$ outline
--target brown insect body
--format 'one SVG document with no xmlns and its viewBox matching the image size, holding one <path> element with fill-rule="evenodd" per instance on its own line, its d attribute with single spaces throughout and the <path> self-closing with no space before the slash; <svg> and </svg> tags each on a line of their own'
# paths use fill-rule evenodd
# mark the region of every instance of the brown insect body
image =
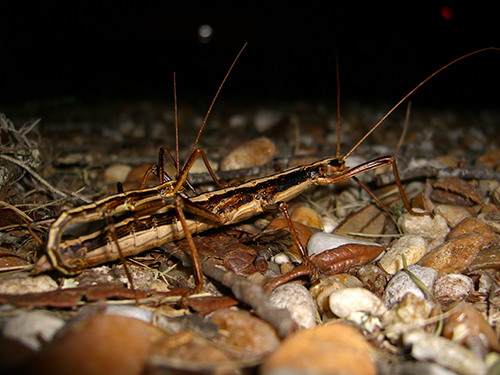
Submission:
<svg viewBox="0 0 500 375">
<path fill-rule="evenodd" d="M 411 213 L 417 215 L 411 208 L 406 198 L 399 178 L 395 159 L 391 156 L 385 156 L 349 169 L 345 165 L 345 160 L 371 132 L 375 130 L 390 113 L 419 87 L 433 76 L 453 63 L 473 54 L 493 48 L 486 48 L 461 57 L 446 65 L 427 78 L 411 91 L 382 118 L 344 157 L 329 158 L 304 166 L 297 167 L 284 172 L 250 181 L 237 186 L 224 188 L 189 198 L 180 198 L 179 187 L 175 193 L 157 198 L 146 194 L 137 199 L 137 204 L 145 206 L 140 210 L 132 209 L 126 204 L 134 202 L 134 193 L 124 193 L 128 203 L 123 202 L 123 196 L 118 195 L 99 202 L 114 202 L 118 207 L 106 213 L 106 218 L 123 212 L 119 222 L 112 223 L 115 235 L 112 239 L 106 228 L 72 240 L 60 241 L 64 221 L 69 213 L 63 213 L 49 231 L 47 251 L 54 267 L 67 274 L 74 274 L 86 267 L 118 259 L 118 247 L 126 257 L 186 236 L 186 231 L 192 234 L 201 232 L 211 228 L 237 223 L 266 211 L 277 209 L 281 203 L 290 201 L 314 185 L 326 185 L 343 180 L 382 166 L 392 165 L 397 185 L 406 208 Z M 99 217 L 99 213 L 94 204 L 81 208 L 81 212 L 88 213 Z M 188 213 L 184 225 L 179 218 L 179 203 L 174 202 L 181 202 Z M 35 268 L 39 271 L 47 269 L 47 265 L 42 259 Z M 173 199 L 173 204 L 166 204 L 167 199 Z M 144 208 L 151 203 L 153 208 Z M 187 171 L 183 176 L 187 179 Z"/>
</svg>

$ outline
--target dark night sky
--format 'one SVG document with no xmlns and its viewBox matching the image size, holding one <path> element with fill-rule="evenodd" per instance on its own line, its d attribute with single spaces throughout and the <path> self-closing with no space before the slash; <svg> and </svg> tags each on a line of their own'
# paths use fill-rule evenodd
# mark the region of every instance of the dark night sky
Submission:
<svg viewBox="0 0 500 375">
<path fill-rule="evenodd" d="M 109 99 L 117 97 L 145 98 L 172 94 L 172 72 L 176 70 L 179 93 L 185 95 L 213 95 L 232 61 L 245 42 L 250 42 L 222 92 L 228 98 L 240 96 L 268 99 L 320 98 L 335 95 L 335 63 L 327 59 L 335 49 L 339 52 L 342 96 L 352 98 L 397 100 L 429 74 L 454 58 L 476 49 L 492 46 L 500 47 L 499 17 L 493 6 L 482 2 L 460 2 L 467 5 L 456 5 L 438 2 L 402 2 L 398 5 L 381 5 L 376 2 L 352 2 L 348 5 L 310 5 L 292 6 L 290 2 L 281 1 L 268 4 L 233 2 L 225 6 L 186 1 L 181 5 L 167 0 L 161 4 L 120 5 L 116 2 L 98 5 L 91 2 L 31 3 L 11 5 L 1 11 L 0 36 L 0 104 L 73 95 L 84 101 Z M 432 80 L 416 99 L 432 104 L 481 105 L 496 106 L 500 95 L 500 51 L 491 51 L 467 59 Z M 202 23 L 213 27 L 211 42 L 199 43 L 197 32 Z M 440 11 L 447 4 L 454 13 L 450 20 L 444 19 Z"/>
</svg>

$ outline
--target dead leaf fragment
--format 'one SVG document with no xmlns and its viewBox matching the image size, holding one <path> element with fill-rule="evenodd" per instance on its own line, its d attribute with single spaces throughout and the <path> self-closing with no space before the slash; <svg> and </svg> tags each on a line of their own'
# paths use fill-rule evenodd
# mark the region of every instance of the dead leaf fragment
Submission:
<svg viewBox="0 0 500 375">
<path fill-rule="evenodd" d="M 445 203 L 461 205 L 471 205 L 475 204 L 484 205 L 481 195 L 478 189 L 465 180 L 453 177 L 445 177 L 447 178 L 440 179 L 433 184 L 434 188 L 440 190 L 434 190 L 431 196 L 432 199 L 441 203 Z M 457 197 L 443 192 L 446 192 L 458 195 Z"/>
<path fill-rule="evenodd" d="M 386 247 L 376 245 L 346 244 L 331 250 L 327 250 L 310 257 L 311 261 L 319 267 L 324 272 L 328 275 L 342 273 L 354 265 L 359 264 L 366 264 L 375 259 L 384 251 Z"/>
</svg>

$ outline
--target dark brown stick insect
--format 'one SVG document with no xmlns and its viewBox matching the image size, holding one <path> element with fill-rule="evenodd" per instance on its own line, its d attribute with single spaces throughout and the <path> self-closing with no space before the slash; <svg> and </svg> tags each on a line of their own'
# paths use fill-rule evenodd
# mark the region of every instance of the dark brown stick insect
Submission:
<svg viewBox="0 0 500 375">
<path fill-rule="evenodd" d="M 397 186 L 406 209 L 413 215 L 425 215 L 430 213 L 418 213 L 412 210 L 404 192 L 399 176 L 396 161 L 393 156 L 384 156 L 349 169 L 345 164 L 345 159 L 406 99 L 421 86 L 435 75 L 456 62 L 477 53 L 498 48 L 491 47 L 475 51 L 460 57 L 444 66 L 421 82 L 402 99 L 349 151 L 340 158 L 340 143 L 338 139 L 336 157 L 327 158 L 309 165 L 301 166 L 234 186 L 226 187 L 210 192 L 188 197 L 178 187 L 168 198 L 173 198 L 173 203 L 164 204 L 165 196 L 158 200 L 162 203 L 151 208 L 126 209 L 128 216 L 113 224 L 113 239 L 107 229 L 69 240 L 61 240 L 59 235 L 65 218 L 86 210 L 97 211 L 95 215 L 102 215 L 102 209 L 98 207 L 111 199 L 121 207 L 133 202 L 132 192 L 117 195 L 92 205 L 64 212 L 49 230 L 47 252 L 54 267 L 66 274 L 73 274 L 87 267 L 118 259 L 120 249 L 123 256 L 131 256 L 166 243 L 186 237 L 190 243 L 195 269 L 202 282 L 200 263 L 191 236 L 209 229 L 237 223 L 262 213 L 279 209 L 286 213 L 286 203 L 313 186 L 335 183 L 383 166 L 392 166 Z M 140 197 L 140 203 L 156 202 L 153 189 L 133 192 Z M 180 174 L 177 185 L 183 184 L 187 171 Z M 308 263 L 307 255 L 303 248 L 299 246 L 303 260 Z M 44 270 L 43 263 L 38 263 L 38 270 Z M 112 215 L 116 213 L 112 210 L 105 215 Z M 82 220 L 86 220 L 86 214 L 82 214 Z"/>
</svg>

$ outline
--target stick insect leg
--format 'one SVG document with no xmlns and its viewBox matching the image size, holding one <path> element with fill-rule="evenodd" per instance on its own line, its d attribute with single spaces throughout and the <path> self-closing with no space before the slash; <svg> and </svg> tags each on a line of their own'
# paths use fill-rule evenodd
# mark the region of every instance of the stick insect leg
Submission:
<svg viewBox="0 0 500 375">
<path fill-rule="evenodd" d="M 44 242 L 42 240 L 34 231 L 34 226 L 42 225 L 54 222 L 56 220 L 53 218 L 48 218 L 50 219 L 45 219 L 36 221 L 32 221 L 27 223 L 27 229 L 32 237 L 41 245 L 43 246 Z"/>
<path fill-rule="evenodd" d="M 412 209 L 407 198 L 405 193 L 400 179 L 396 162 L 395 158 L 392 156 L 385 156 L 362 164 L 349 170 L 341 175 L 333 178 L 328 183 L 335 183 L 355 176 L 362 173 L 384 166 L 391 165 L 392 167 L 395 178 L 395 181 L 403 201 L 405 207 L 409 213 L 415 216 L 424 216 L 426 215 L 433 216 L 433 214 L 429 212 L 417 212 Z M 371 192 L 367 190 L 370 195 L 378 201 Z"/>
<path fill-rule="evenodd" d="M 299 239 L 292 221 L 288 209 L 288 205 L 283 202 L 278 205 L 280 210 L 284 215 L 288 224 L 290 233 L 293 239 L 295 245 L 299 251 L 304 265 L 308 266 L 312 270 L 311 279 L 311 283 L 314 283 L 319 280 L 320 276 L 320 271 L 319 267 L 310 260 L 304 248 Z"/>
<path fill-rule="evenodd" d="M 106 229 L 112 240 L 115 244 L 120 257 L 120 259 L 130 285 L 130 289 L 133 291 L 135 298 L 135 304 L 139 306 L 139 299 L 137 291 L 134 285 L 133 278 L 128 267 L 126 263 L 126 259 L 122 251 L 115 231 L 114 225 L 111 221 Z"/>
<path fill-rule="evenodd" d="M 191 234 L 189 230 L 183 208 L 184 205 L 182 200 L 179 196 L 174 199 L 174 205 L 185 235 L 185 237 L 189 245 L 191 253 L 193 267 L 195 272 L 196 285 L 194 289 L 183 295 L 183 299 L 188 297 L 189 295 L 198 293 L 202 290 L 204 283 L 204 278 L 200 260 L 198 254 L 198 252 L 195 245 Z"/>
</svg>

